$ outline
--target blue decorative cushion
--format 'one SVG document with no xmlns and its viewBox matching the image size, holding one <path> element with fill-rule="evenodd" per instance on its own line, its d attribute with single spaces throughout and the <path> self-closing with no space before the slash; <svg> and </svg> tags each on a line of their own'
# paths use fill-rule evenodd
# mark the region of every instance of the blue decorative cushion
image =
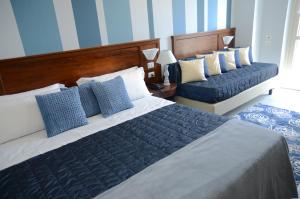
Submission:
<svg viewBox="0 0 300 199">
<path fill-rule="evenodd" d="M 104 82 L 96 82 L 92 83 L 92 88 L 94 93 L 96 97 L 103 116 L 104 117 L 108 117 L 116 113 L 133 107 L 133 106 L 132 102 L 131 102 L 125 87 L 123 79 L 119 76 L 111 80 Z"/>
<path fill-rule="evenodd" d="M 223 73 L 224 73 L 228 71 L 227 63 L 226 62 L 225 55 L 223 54 L 219 54 L 219 60 L 222 74 Z"/>
<path fill-rule="evenodd" d="M 90 117 L 101 113 L 100 108 L 98 104 L 97 99 L 93 91 L 92 86 L 91 86 L 93 82 L 89 82 L 82 84 L 79 86 L 78 87 L 80 97 L 82 105 L 87 117 Z"/>
<path fill-rule="evenodd" d="M 78 88 L 74 87 L 60 92 L 42 95 L 35 96 L 42 115 L 45 125 L 48 137 L 51 137 L 61 133 L 70 129 L 85 125 L 88 123 L 84 110 L 81 103 Z"/>
<path fill-rule="evenodd" d="M 241 65 L 240 59 L 239 50 L 235 50 L 234 53 L 235 51 L 235 61 L 237 68 L 241 68 L 242 67 L 242 63 Z"/>
</svg>

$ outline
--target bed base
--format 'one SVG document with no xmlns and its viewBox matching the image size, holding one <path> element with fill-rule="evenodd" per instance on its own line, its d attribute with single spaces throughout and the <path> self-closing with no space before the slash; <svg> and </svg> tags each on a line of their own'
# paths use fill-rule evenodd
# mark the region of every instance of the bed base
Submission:
<svg viewBox="0 0 300 199">
<path fill-rule="evenodd" d="M 267 94 L 271 95 L 272 94 L 272 90 L 277 87 L 277 78 L 275 77 L 273 78 L 268 80 L 257 85 L 242 92 L 237 95 L 230 98 L 221 102 L 216 103 L 212 104 L 195 100 L 193 100 L 179 96 L 175 96 L 175 101 L 178 103 L 193 107 L 201 110 L 214 113 L 219 115 L 223 115 L 228 112 L 255 98 L 263 94 Z"/>
</svg>

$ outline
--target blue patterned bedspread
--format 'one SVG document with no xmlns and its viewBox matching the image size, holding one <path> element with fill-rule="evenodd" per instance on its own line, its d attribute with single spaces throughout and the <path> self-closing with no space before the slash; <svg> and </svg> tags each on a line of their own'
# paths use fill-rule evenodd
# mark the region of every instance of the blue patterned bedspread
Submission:
<svg viewBox="0 0 300 199">
<path fill-rule="evenodd" d="M 260 63 L 254 63 L 250 66 L 244 66 L 241 68 L 224 73 L 221 75 L 211 76 L 206 79 L 209 81 L 199 82 L 193 82 L 182 84 L 177 85 L 177 95 L 187 98 L 203 102 L 211 103 L 215 103 L 223 101 L 232 97 L 242 92 L 267 80 L 277 75 L 278 73 L 278 67 L 276 64 Z M 169 65 L 170 77 L 171 82 L 181 82 L 181 77 L 180 66 L 174 64 L 170 66 Z"/>
<path fill-rule="evenodd" d="M 154 163 L 183 147 L 211 131 L 227 121 L 227 118 L 203 112 L 180 105 L 174 104 L 154 111 L 134 119 L 100 132 L 41 155 L 37 156 L 26 161 L 1 171 L 0 172 L 0 192 L 1 198 L 92 198 L 127 179 Z"/>
</svg>

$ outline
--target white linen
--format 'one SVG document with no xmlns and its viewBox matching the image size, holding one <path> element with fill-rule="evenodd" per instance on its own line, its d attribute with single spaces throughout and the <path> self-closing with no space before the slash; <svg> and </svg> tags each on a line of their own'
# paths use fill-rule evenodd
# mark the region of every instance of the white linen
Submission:
<svg viewBox="0 0 300 199">
<path fill-rule="evenodd" d="M 110 80 L 116 77 L 124 74 L 128 72 L 133 71 L 139 68 L 137 67 L 139 66 L 136 66 L 126 69 L 111 73 L 106 74 L 104 75 L 92 77 L 83 77 L 76 81 L 77 85 L 80 85 L 88 82 L 94 80 L 94 81 L 98 81 L 101 82 Z"/>
<path fill-rule="evenodd" d="M 56 92 L 60 92 L 61 84 L 56 84 L 47 87 L 30 91 L 12 95 L 0 96 L 0 144 L 11 140 L 43 130 L 45 127 L 38 105 L 35 98 L 35 95 L 39 95 Z"/>
<path fill-rule="evenodd" d="M 131 71 L 122 75 L 121 76 L 124 81 L 125 87 L 127 91 L 129 97 L 131 101 L 132 101 L 143 98 L 147 96 L 151 95 L 145 83 L 144 78 L 144 74 L 145 74 L 143 69 L 142 67 L 135 70 Z"/>
<path fill-rule="evenodd" d="M 78 128 L 72 129 L 56 136 L 49 138 L 48 139 L 45 130 L 41 131 L 35 133 L 0 145 L 0 170 L 4 169 L 36 156 L 42 154 L 60 147 L 102 130 L 106 129 L 132 119 L 150 112 L 163 107 L 174 103 L 174 102 L 151 96 L 146 97 L 133 102 L 134 108 L 123 111 L 116 114 L 108 118 L 104 118 L 100 115 L 98 115 L 88 118 L 90 124 Z"/>
</svg>

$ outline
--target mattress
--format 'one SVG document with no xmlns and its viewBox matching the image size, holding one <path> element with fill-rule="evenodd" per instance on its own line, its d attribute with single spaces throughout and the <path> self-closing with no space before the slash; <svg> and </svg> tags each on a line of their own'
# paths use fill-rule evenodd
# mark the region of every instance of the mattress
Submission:
<svg viewBox="0 0 300 199">
<path fill-rule="evenodd" d="M 265 81 L 277 75 L 278 73 L 278 67 L 276 64 L 262 63 L 254 63 L 250 66 L 245 66 L 241 68 L 224 73 L 221 75 L 211 76 L 206 79 L 209 81 L 201 82 L 192 82 L 183 84 L 179 84 L 177 88 L 177 95 L 183 97 L 190 99 L 208 103 L 215 103 L 223 101 L 232 97 L 244 91 Z M 173 76 L 177 69 L 177 76 L 172 78 L 173 82 L 175 81 L 180 82 L 180 68 L 175 69 L 173 68 L 172 74 Z"/>
<path fill-rule="evenodd" d="M 15 165 L 0 171 L 0 193 L 5 198 L 92 198 L 117 185 L 151 165 L 210 132 L 225 122 L 228 118 L 198 111 L 191 108 L 176 104 L 172 104 L 153 111 L 109 128 L 90 135 L 76 141 L 34 157 Z"/>
</svg>

